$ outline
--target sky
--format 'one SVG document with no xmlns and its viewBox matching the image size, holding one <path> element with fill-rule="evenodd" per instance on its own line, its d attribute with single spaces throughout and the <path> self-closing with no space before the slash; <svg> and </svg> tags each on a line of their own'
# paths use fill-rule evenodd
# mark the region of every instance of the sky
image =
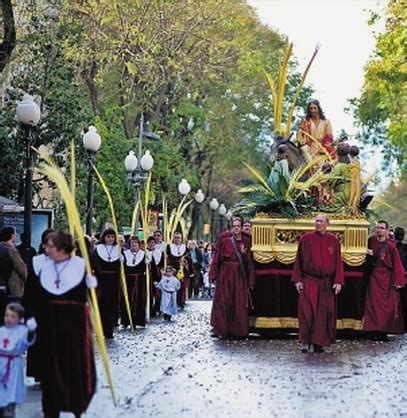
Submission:
<svg viewBox="0 0 407 418">
<path fill-rule="evenodd" d="M 288 36 L 290 41 L 294 43 L 294 54 L 300 62 L 300 72 L 304 69 L 312 54 L 316 45 L 320 43 L 320 49 L 306 80 L 313 85 L 316 91 L 315 98 L 319 100 L 327 118 L 331 120 L 335 134 L 339 133 L 342 128 L 352 135 L 356 132 L 351 115 L 345 114 L 344 109 L 348 104 L 348 99 L 359 96 L 363 83 L 364 67 L 374 50 L 375 42 L 373 31 L 382 29 L 368 26 L 369 10 L 381 11 L 386 3 L 386 0 L 248 0 L 249 4 L 255 8 L 261 21 Z"/>
</svg>

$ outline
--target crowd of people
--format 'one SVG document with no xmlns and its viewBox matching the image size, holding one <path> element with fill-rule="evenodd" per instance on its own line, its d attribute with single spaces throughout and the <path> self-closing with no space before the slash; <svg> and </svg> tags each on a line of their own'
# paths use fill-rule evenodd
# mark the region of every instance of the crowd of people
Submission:
<svg viewBox="0 0 407 418">
<path fill-rule="evenodd" d="M 112 339 L 118 327 L 124 328 L 147 325 L 147 312 L 152 316 L 162 315 L 162 319 L 169 322 L 190 297 L 211 297 L 213 288 L 208 278 L 212 255 L 212 245 L 192 240 L 185 242 L 180 232 L 175 233 L 172 242 L 166 245 L 161 231 L 157 230 L 145 242 L 134 236 L 125 237 L 108 228 L 93 237 L 85 237 L 92 275 L 86 274 L 85 261 L 81 254 L 78 244 L 70 234 L 52 229 L 43 232 L 38 253 L 21 254 L 16 246 L 17 236 L 14 227 L 4 227 L 0 232 L 0 311 L 6 313 L 4 334 L 12 334 L 7 318 L 9 311 L 14 309 L 18 317 L 14 329 L 20 340 L 15 339 L 15 344 L 4 345 L 5 353 L 0 350 L 0 365 L 5 366 L 0 372 L 9 383 L 0 390 L 0 407 L 4 416 L 13 416 L 15 405 L 22 402 L 23 380 L 18 371 L 19 383 L 15 384 L 13 374 L 22 364 L 21 355 L 29 347 L 27 362 L 27 374 L 41 384 L 43 411 L 45 417 L 58 417 L 61 411 L 67 411 L 79 416 L 86 410 L 95 390 L 96 377 L 92 343 L 90 313 L 88 303 L 88 288 L 96 288 L 101 317 L 103 332 L 106 339 Z M 123 271 L 126 286 L 121 282 Z M 24 324 L 24 316 L 31 319 Z"/>
<path fill-rule="evenodd" d="M 87 275 L 85 261 L 73 237 L 66 232 L 50 229 L 44 231 L 39 251 L 27 265 L 15 245 L 17 237 L 13 227 L 4 227 L 0 232 L 0 308 L 4 315 L 3 325 L 0 329 L 0 407 L 4 416 L 15 416 L 15 405 L 22 402 L 24 385 L 22 356 L 28 348 L 27 374 L 41 384 L 44 417 L 58 417 L 61 411 L 71 412 L 78 417 L 86 410 L 94 394 L 96 382 L 88 293 L 88 288 L 96 288 L 105 339 L 112 339 L 118 327 L 146 326 L 148 312 L 153 316 L 162 315 L 163 321 L 170 321 L 190 297 L 213 297 L 211 321 L 214 336 L 221 338 L 246 338 L 249 333 L 249 312 L 255 287 L 255 266 L 251 249 L 251 224 L 234 215 L 230 230 L 219 233 L 215 243 L 204 244 L 198 241 L 184 241 L 181 232 L 176 232 L 171 243 L 164 244 L 162 232 L 158 230 L 144 242 L 135 236 L 123 237 L 109 227 L 94 237 L 85 237 L 92 273 Z M 335 341 L 336 321 L 336 296 L 345 284 L 340 243 L 334 234 L 328 233 L 329 218 L 325 215 L 317 215 L 315 222 L 315 231 L 304 234 L 300 241 L 291 279 L 299 294 L 298 308 L 299 334 L 302 352 L 322 352 Z M 367 285 L 363 328 L 372 339 L 387 340 L 387 333 L 398 334 L 405 332 L 405 293 L 407 261 L 407 245 L 403 243 L 404 229 L 397 228 L 392 232 L 387 221 L 378 222 L 368 245 L 366 267 Z M 121 283 L 121 269 L 124 273 L 127 291 Z"/>
</svg>

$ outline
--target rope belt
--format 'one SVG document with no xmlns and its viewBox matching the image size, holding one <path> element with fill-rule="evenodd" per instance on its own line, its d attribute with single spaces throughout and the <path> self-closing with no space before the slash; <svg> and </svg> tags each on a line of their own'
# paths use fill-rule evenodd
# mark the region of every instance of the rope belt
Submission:
<svg viewBox="0 0 407 418">
<path fill-rule="evenodd" d="M 14 359 L 20 357 L 19 355 L 4 354 L 0 354 L 0 358 L 1 357 L 7 358 L 6 369 L 6 371 L 1 381 L 5 388 L 7 386 L 9 380 L 11 369 L 11 364 Z"/>
</svg>

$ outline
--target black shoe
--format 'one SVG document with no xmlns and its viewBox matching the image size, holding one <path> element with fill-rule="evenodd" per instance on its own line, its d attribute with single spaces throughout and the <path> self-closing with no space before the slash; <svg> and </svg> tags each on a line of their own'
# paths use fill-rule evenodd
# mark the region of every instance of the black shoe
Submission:
<svg viewBox="0 0 407 418">
<path fill-rule="evenodd" d="M 383 332 L 377 332 L 372 336 L 372 340 L 375 341 L 389 342 L 390 340 L 387 334 Z"/>
<path fill-rule="evenodd" d="M 313 345 L 314 349 L 314 353 L 324 353 L 325 351 L 323 347 L 319 345 L 315 344 Z"/>
</svg>

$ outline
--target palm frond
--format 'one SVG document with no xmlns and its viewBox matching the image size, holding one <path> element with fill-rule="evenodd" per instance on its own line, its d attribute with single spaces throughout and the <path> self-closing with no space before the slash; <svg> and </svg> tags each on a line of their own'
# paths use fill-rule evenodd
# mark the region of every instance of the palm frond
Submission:
<svg viewBox="0 0 407 418">
<path fill-rule="evenodd" d="M 249 169 L 249 170 L 252 174 L 259 182 L 269 193 L 269 194 L 274 195 L 274 193 L 272 189 L 270 187 L 265 177 L 255 168 L 251 166 L 246 163 L 243 164 Z"/>
<path fill-rule="evenodd" d="M 313 54 L 303 74 L 302 75 L 300 82 L 297 87 L 290 107 L 287 118 L 287 122 L 285 132 L 285 136 L 289 135 L 291 129 L 293 116 L 296 105 L 297 102 L 301 91 L 311 66 L 315 58 L 318 53 L 320 47 L 318 43 L 315 49 Z"/>
</svg>

